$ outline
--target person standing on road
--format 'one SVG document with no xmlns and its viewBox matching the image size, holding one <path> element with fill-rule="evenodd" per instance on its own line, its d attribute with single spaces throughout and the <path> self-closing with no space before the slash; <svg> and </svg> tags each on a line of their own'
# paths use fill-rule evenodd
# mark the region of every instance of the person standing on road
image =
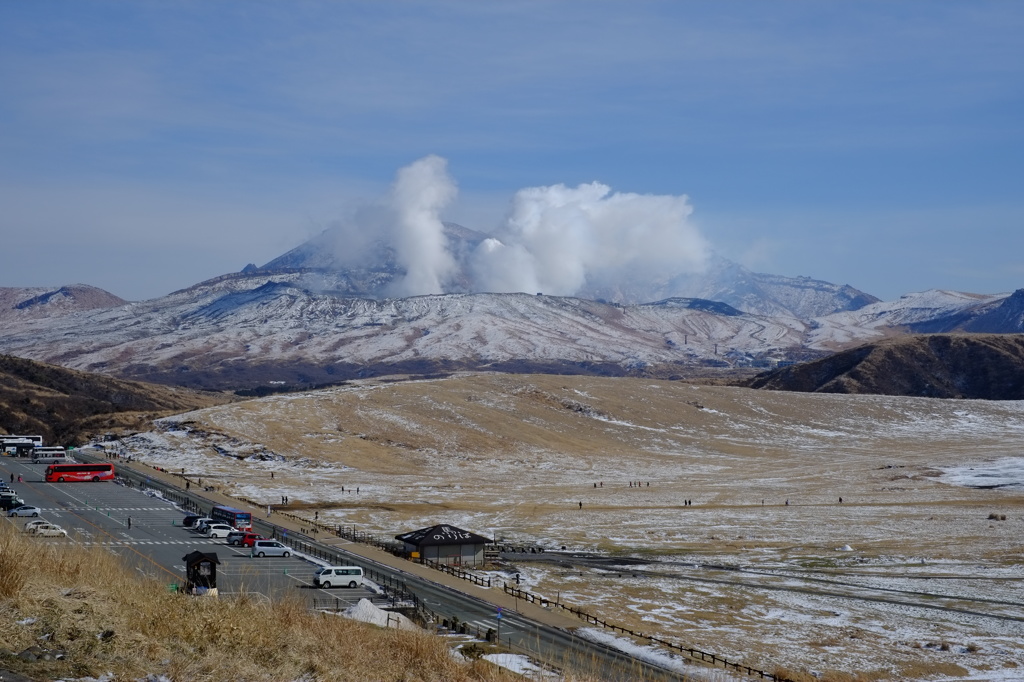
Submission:
<svg viewBox="0 0 1024 682">
<path fill-rule="evenodd" d="M 128 517 L 127 518 L 127 528 L 130 529 L 131 529 L 132 525 L 132 520 L 130 516 Z"/>
</svg>

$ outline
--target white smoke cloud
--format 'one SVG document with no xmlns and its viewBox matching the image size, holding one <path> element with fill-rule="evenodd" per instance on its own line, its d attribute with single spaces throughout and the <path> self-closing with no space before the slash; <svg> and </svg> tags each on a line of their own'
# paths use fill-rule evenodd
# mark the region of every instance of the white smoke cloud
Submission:
<svg viewBox="0 0 1024 682">
<path fill-rule="evenodd" d="M 508 216 L 499 229 L 467 253 L 464 242 L 449 243 L 441 215 L 456 197 L 457 189 L 443 158 L 431 154 L 399 170 L 387 202 L 364 206 L 333 230 L 335 264 L 345 268 L 384 262 L 389 244 L 403 273 L 388 287 L 388 296 L 410 296 L 458 291 L 543 293 L 555 295 L 579 295 L 637 301 L 671 293 L 671 278 L 703 271 L 711 249 L 690 219 L 692 208 L 686 195 L 647 195 L 613 192 L 610 187 L 597 182 L 571 187 L 561 185 L 527 188 L 515 193 Z"/>
<path fill-rule="evenodd" d="M 502 232 L 497 239 L 487 240 L 478 247 L 471 266 L 479 290 L 499 292 L 536 291 L 558 295 L 574 295 L 584 288 L 607 286 L 630 279 L 666 280 L 680 273 L 702 271 L 710 248 L 694 225 L 687 220 L 693 211 L 686 196 L 663 196 L 613 192 L 607 185 L 592 183 L 572 188 L 561 185 L 523 189 L 516 194 L 511 212 Z"/>
<path fill-rule="evenodd" d="M 443 293 L 445 286 L 456 273 L 456 262 L 450 252 L 440 217 L 441 212 L 457 195 L 457 187 L 447 172 L 447 160 L 431 154 L 401 169 L 392 188 L 391 199 L 396 215 L 395 251 L 398 262 L 405 270 L 406 275 L 392 286 L 393 295 L 402 296 Z"/>
</svg>

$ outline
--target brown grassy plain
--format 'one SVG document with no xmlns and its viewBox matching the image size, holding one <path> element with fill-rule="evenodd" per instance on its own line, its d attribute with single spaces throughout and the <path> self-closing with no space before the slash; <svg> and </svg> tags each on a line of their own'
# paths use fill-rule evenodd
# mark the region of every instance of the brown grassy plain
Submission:
<svg viewBox="0 0 1024 682">
<path fill-rule="evenodd" d="M 514 566 L 529 590 L 584 607 L 600 617 L 759 667 L 841 679 L 1012 679 L 1024 669 L 1024 601 L 1020 597 L 1024 496 L 1019 488 L 981 490 L 952 484 L 942 471 L 1021 456 L 1024 403 L 773 392 L 642 379 L 476 374 L 432 381 L 372 382 L 301 395 L 284 395 L 201 410 L 164 423 L 161 432 L 126 442 L 139 457 L 216 480 L 235 494 L 270 504 L 289 494 L 296 509 L 318 510 L 322 520 L 389 535 L 437 523 L 450 523 L 512 543 L 646 558 L 642 571 L 598 569 L 581 565 L 524 563 Z M 234 459 L 258 452 L 272 453 L 283 460 Z"/>
</svg>

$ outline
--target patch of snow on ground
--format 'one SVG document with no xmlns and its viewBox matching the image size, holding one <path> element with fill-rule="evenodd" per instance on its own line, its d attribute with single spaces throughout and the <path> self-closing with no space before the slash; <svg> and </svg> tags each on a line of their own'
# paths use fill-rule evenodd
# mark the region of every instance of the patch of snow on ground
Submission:
<svg viewBox="0 0 1024 682">
<path fill-rule="evenodd" d="M 988 463 L 978 463 L 943 469 L 943 474 L 940 480 L 949 484 L 981 489 L 1001 488 L 1015 490 L 1024 489 L 1024 457 L 1007 457 Z"/>
<path fill-rule="evenodd" d="M 341 612 L 342 616 L 355 620 L 376 625 L 382 627 L 395 627 L 405 630 L 419 630 L 420 628 L 402 614 L 386 611 L 375 606 L 368 600 L 364 598 L 355 605 Z"/>
<path fill-rule="evenodd" d="M 504 653 L 497 654 L 486 654 L 481 657 L 493 664 L 533 680 L 562 680 L 563 678 L 560 674 L 547 670 L 539 666 L 526 656 L 518 654 Z"/>
</svg>

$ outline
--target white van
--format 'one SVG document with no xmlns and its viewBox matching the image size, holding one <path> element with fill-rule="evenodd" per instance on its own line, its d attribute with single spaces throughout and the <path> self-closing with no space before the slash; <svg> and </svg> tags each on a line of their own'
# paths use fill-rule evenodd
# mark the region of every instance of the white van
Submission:
<svg viewBox="0 0 1024 682">
<path fill-rule="evenodd" d="M 72 463 L 75 461 L 68 457 L 65 448 L 61 446 L 48 446 L 44 447 L 35 447 L 32 451 L 32 459 L 33 463 L 49 464 Z"/>
<path fill-rule="evenodd" d="M 346 586 L 354 588 L 363 584 L 363 579 L 364 573 L 362 568 L 355 566 L 328 566 L 319 568 L 315 573 L 313 580 L 315 586 L 319 588 L 329 588 L 333 586 Z"/>
</svg>

